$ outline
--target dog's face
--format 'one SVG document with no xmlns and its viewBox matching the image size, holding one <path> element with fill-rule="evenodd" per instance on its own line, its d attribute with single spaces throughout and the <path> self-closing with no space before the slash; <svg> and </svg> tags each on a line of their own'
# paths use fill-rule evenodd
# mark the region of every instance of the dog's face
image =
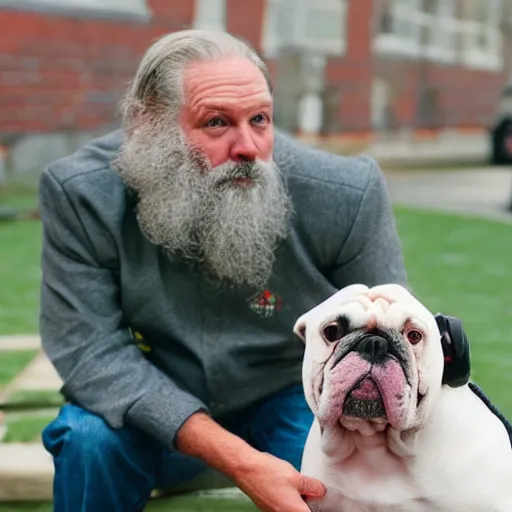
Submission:
<svg viewBox="0 0 512 512">
<path fill-rule="evenodd" d="M 307 402 L 323 428 L 335 428 L 339 426 L 369 434 L 386 429 L 387 424 L 400 431 L 420 426 L 425 420 L 441 388 L 443 369 L 443 355 L 439 331 L 434 316 L 404 288 L 398 285 L 382 285 L 371 289 L 362 285 L 353 285 L 343 289 L 298 319 L 293 330 L 306 344 L 303 368 L 303 381 Z"/>
</svg>

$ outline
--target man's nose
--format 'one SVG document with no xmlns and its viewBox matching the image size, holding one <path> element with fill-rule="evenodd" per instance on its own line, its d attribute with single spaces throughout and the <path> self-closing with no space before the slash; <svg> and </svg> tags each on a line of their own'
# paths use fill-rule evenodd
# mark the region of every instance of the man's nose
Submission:
<svg viewBox="0 0 512 512">
<path fill-rule="evenodd" d="M 239 129 L 235 140 L 232 145 L 230 158 L 234 161 L 255 161 L 258 155 L 258 149 L 251 134 L 249 129 L 244 127 Z"/>
</svg>

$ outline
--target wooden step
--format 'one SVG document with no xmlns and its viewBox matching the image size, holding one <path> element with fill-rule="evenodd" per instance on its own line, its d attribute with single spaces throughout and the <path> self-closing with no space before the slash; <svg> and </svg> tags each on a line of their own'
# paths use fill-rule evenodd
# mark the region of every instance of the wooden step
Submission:
<svg viewBox="0 0 512 512">
<path fill-rule="evenodd" d="M 54 469 L 52 457 L 45 449 L 42 444 L 34 444 L 10 443 L 8 444 L 0 444 L 0 502 L 22 502 L 52 501 L 52 496 Z M 208 471 L 189 482 L 177 488 L 170 490 L 154 490 L 152 497 L 172 496 L 199 492 L 204 498 L 217 496 L 223 498 L 247 498 L 243 493 L 234 487 L 231 481 L 215 471 Z"/>
<path fill-rule="evenodd" d="M 51 501 L 54 470 L 53 461 L 50 455 L 41 444 L 34 444 L 10 443 L 8 444 L 0 444 L 0 501 Z"/>
</svg>

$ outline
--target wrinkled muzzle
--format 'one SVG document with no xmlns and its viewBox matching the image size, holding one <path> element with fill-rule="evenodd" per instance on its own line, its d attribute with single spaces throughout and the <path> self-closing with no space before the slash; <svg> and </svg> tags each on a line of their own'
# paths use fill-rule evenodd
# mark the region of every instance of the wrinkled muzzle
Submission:
<svg viewBox="0 0 512 512">
<path fill-rule="evenodd" d="M 407 423 L 411 408 L 417 405 L 413 399 L 413 375 L 409 355 L 397 339 L 387 333 L 376 330 L 377 331 L 358 333 L 350 344 L 339 345 L 325 365 L 323 377 L 318 393 L 319 403 L 318 415 L 326 423 L 336 423 L 347 421 L 360 420 L 378 423 L 388 423 L 397 428 L 401 428 Z"/>
</svg>

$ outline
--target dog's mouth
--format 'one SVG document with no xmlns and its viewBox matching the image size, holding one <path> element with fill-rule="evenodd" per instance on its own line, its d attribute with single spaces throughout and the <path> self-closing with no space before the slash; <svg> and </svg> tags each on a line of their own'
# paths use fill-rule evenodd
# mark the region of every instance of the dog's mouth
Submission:
<svg viewBox="0 0 512 512">
<path fill-rule="evenodd" d="M 354 386 L 345 399 L 343 407 L 343 416 L 369 420 L 387 420 L 387 416 L 383 398 L 380 390 L 374 379 L 370 376 L 366 376 Z"/>
<path fill-rule="evenodd" d="M 363 422 L 366 428 L 370 424 L 380 426 L 388 424 L 398 430 L 405 428 L 411 416 L 423 401 L 423 397 L 417 391 L 414 381 L 409 378 L 410 366 L 392 355 L 376 362 L 370 361 L 358 352 L 351 351 L 338 361 L 335 365 L 324 367 L 323 371 L 317 375 L 314 387 L 321 423 L 334 425 L 340 422 L 354 429 Z"/>
</svg>

